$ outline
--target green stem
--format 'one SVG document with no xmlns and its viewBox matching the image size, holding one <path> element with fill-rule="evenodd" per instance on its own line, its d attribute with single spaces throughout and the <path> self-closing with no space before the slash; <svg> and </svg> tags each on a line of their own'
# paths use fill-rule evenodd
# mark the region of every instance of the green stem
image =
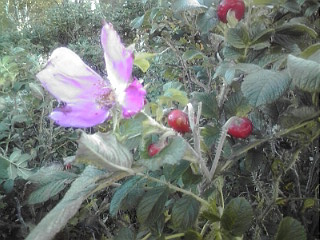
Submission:
<svg viewBox="0 0 320 240">
<path fill-rule="evenodd" d="M 137 175 L 141 176 L 155 182 L 165 185 L 171 189 L 184 194 L 192 197 L 198 201 L 202 204 L 209 207 L 209 203 L 203 199 L 191 192 L 178 187 L 167 182 L 164 182 L 156 178 L 149 176 L 146 175 L 142 173 L 137 173 Z"/>
<path fill-rule="evenodd" d="M 182 237 L 186 234 L 183 233 L 179 233 L 175 234 L 168 236 L 165 237 L 165 240 L 176 239 L 174 238 Z"/>
</svg>

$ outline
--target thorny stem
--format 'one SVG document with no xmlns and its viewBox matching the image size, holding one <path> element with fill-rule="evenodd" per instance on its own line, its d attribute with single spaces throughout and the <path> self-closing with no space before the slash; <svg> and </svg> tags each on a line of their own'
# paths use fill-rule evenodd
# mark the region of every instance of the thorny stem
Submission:
<svg viewBox="0 0 320 240">
<path fill-rule="evenodd" d="M 212 164 L 212 166 L 210 170 L 210 178 L 208 179 L 212 180 L 213 177 L 217 167 L 222 151 L 225 139 L 226 139 L 228 129 L 230 125 L 237 117 L 233 116 L 226 122 L 222 128 L 221 136 L 220 137 L 216 151 L 216 154 Z"/>
<path fill-rule="evenodd" d="M 188 104 L 188 111 L 190 126 L 193 126 L 192 129 L 194 144 L 194 150 L 197 154 L 197 160 L 200 166 L 200 168 L 202 172 L 208 181 L 210 181 L 210 174 L 208 169 L 206 165 L 206 163 L 202 157 L 201 153 L 200 136 L 199 124 L 202 108 L 202 103 L 200 102 L 198 106 L 197 116 L 196 118 L 196 122 L 194 125 L 194 112 L 191 103 Z"/>
</svg>

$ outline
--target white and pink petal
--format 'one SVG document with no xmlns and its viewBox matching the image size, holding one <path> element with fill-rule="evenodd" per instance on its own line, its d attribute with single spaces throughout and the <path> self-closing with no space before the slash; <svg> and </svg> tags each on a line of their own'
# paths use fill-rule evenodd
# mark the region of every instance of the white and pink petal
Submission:
<svg viewBox="0 0 320 240">
<path fill-rule="evenodd" d="M 143 87 L 141 83 L 136 79 L 134 79 L 134 81 L 129 85 L 125 91 L 125 96 L 123 102 L 119 102 L 122 106 L 122 114 L 124 118 L 129 118 L 136 114 L 142 110 L 145 104 L 146 91 Z"/>
<path fill-rule="evenodd" d="M 91 102 L 82 102 L 82 104 L 67 104 L 61 108 L 57 108 L 50 114 L 50 118 L 55 121 L 55 123 L 61 126 L 68 127 L 72 127 L 85 128 L 94 126 L 102 123 L 110 117 L 110 113 L 109 113 L 108 109 L 102 108 L 98 105 Z"/>
<path fill-rule="evenodd" d="M 37 74 L 37 78 L 41 81 L 42 85 L 54 96 L 59 100 L 70 103 L 75 103 L 83 100 L 84 99 L 91 99 L 94 103 L 94 99 L 99 93 L 101 88 L 108 86 L 104 79 L 83 62 L 79 56 L 67 48 L 61 47 L 54 50 L 45 68 Z"/>
<path fill-rule="evenodd" d="M 101 31 L 101 43 L 104 51 L 104 55 L 106 67 L 108 78 L 110 82 L 116 93 L 119 93 L 124 91 L 131 80 L 133 65 L 133 60 L 134 58 L 132 50 L 126 48 L 122 43 L 120 38 L 118 34 L 110 23 L 106 23 L 103 27 Z"/>
</svg>

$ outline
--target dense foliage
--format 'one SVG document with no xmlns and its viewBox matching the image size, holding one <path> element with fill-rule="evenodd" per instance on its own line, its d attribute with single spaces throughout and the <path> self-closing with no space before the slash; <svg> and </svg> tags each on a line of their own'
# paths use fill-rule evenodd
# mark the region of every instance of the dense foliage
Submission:
<svg viewBox="0 0 320 240">
<path fill-rule="evenodd" d="M 217 16 L 218 0 L 158 0 L 101 1 L 92 7 L 90 1 L 1 1 L 0 20 L 1 25 L 0 50 L 0 239 L 213 239 L 319 239 L 319 227 L 320 65 L 320 3 L 315 0 L 244 0 L 245 12 L 242 20 L 231 11 L 226 12 L 226 23 L 219 21 Z M 148 93 L 145 109 L 130 119 L 113 118 L 98 126 L 86 129 L 64 128 L 55 124 L 48 116 L 59 103 L 44 90 L 35 76 L 45 65 L 54 48 L 64 46 L 70 48 L 101 76 L 106 74 L 100 42 L 102 20 L 112 23 L 126 45 L 135 44 L 134 75 L 141 78 Z M 174 108 L 185 112 L 184 131 L 180 132 L 167 119 Z M 228 132 L 238 119 L 246 119 L 251 128 L 240 138 Z"/>
</svg>

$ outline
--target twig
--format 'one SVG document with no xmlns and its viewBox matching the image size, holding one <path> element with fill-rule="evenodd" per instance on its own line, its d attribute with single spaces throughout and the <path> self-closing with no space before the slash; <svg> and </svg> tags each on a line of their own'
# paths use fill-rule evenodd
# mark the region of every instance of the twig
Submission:
<svg viewBox="0 0 320 240">
<path fill-rule="evenodd" d="M 225 139 L 226 139 L 228 129 L 230 125 L 234 120 L 234 119 L 238 117 L 233 116 L 223 125 L 221 134 L 216 151 L 216 154 L 212 164 L 212 166 L 210 170 L 210 179 L 211 181 L 213 177 L 218 164 L 218 162 L 220 158 L 222 151 Z"/>
<path fill-rule="evenodd" d="M 15 200 L 17 205 L 16 208 L 17 208 L 17 212 L 16 216 L 18 217 L 19 222 L 23 225 L 25 229 L 29 229 L 28 228 L 21 214 L 21 205 L 18 198 L 16 197 L 14 197 Z"/>
<path fill-rule="evenodd" d="M 202 157 L 201 151 L 200 138 L 200 133 L 199 124 L 202 108 L 202 102 L 200 102 L 198 106 L 197 116 L 195 125 L 194 122 L 194 114 L 193 108 L 191 103 L 188 104 L 188 110 L 189 120 L 193 135 L 194 145 L 194 149 L 197 154 L 198 155 L 197 160 L 200 166 L 200 169 L 201 171 L 208 181 L 210 181 L 210 174 L 208 169 L 206 165 L 206 163 Z"/>
</svg>

